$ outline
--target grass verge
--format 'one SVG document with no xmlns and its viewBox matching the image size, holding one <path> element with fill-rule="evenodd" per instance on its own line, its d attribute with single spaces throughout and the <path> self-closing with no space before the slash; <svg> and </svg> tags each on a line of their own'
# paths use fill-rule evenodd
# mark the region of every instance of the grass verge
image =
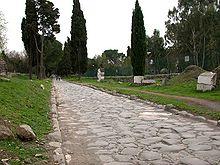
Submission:
<svg viewBox="0 0 220 165">
<path fill-rule="evenodd" d="M 9 163 L 17 165 L 24 164 L 24 160 L 28 160 L 33 163 L 41 160 L 47 158 L 43 156 L 35 157 L 36 154 L 44 154 L 46 150 L 45 149 L 41 142 L 43 141 L 44 136 L 49 132 L 50 128 L 50 122 L 48 114 L 49 112 L 49 108 L 50 94 L 51 84 L 50 80 L 36 80 L 30 81 L 27 77 L 23 75 L 12 77 L 10 82 L 0 81 L 0 117 L 5 120 L 10 121 L 11 126 L 14 133 L 16 128 L 19 124 L 27 124 L 31 126 L 37 137 L 37 142 L 26 142 L 24 143 L 17 139 L 0 141 L 0 157 L 4 158 L 8 155 L 12 158 Z M 43 84 L 45 88 L 44 90 L 39 86 Z"/>
</svg>

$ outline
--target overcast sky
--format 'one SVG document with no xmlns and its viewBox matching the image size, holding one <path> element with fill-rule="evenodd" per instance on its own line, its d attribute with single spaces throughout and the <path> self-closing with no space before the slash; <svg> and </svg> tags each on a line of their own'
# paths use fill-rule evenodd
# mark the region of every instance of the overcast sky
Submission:
<svg viewBox="0 0 220 165">
<path fill-rule="evenodd" d="M 131 27 L 132 12 L 134 8 L 135 4 L 135 0 L 80 0 L 81 6 L 85 16 L 88 36 L 88 42 L 87 46 L 88 50 L 88 54 L 90 58 L 96 55 L 100 55 L 104 50 L 111 49 L 117 49 L 121 52 L 126 53 L 127 46 L 130 45 Z M 25 0 L 0 0 L 1 4 L 0 9 L 4 14 L 7 22 L 7 35 L 8 41 L 7 48 L 10 50 L 23 51 L 23 44 L 21 38 L 21 32 L 20 27 L 22 18 L 25 14 Z M 139 0 L 144 16 L 145 26 L 147 35 L 151 36 L 155 28 L 160 30 L 163 36 L 165 32 L 165 27 L 164 23 L 167 19 L 168 10 L 172 8 L 177 5 L 177 0 Z M 58 40 L 63 43 L 66 41 L 67 36 L 70 36 L 71 19 L 72 11 L 73 0 L 51 0 L 54 4 L 60 11 L 60 17 L 59 22 L 61 26 L 61 34 L 56 35 Z"/>
</svg>

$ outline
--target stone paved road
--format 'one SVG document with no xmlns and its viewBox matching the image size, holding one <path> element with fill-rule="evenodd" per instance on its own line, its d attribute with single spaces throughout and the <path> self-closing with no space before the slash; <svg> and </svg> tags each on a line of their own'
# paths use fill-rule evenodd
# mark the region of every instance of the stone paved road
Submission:
<svg viewBox="0 0 220 165">
<path fill-rule="evenodd" d="M 180 164 L 185 165 L 216 165 L 220 164 L 220 128 L 209 126 L 208 124 L 177 116 L 163 110 L 163 108 L 140 102 L 123 97 L 115 96 L 83 86 L 73 84 L 63 81 L 56 81 L 55 84 L 58 106 L 58 115 L 59 127 L 61 131 L 62 139 L 61 147 L 66 159 L 66 164 L 71 165 L 97 165 L 101 164 L 108 165 L 178 165 Z M 57 143 L 51 143 L 56 146 Z"/>
</svg>

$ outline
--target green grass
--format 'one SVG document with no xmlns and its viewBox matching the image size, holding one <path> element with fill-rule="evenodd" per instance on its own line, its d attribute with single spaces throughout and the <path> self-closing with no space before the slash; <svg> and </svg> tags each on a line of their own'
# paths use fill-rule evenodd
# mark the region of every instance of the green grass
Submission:
<svg viewBox="0 0 220 165">
<path fill-rule="evenodd" d="M 49 132 L 50 128 L 50 122 L 48 114 L 49 112 L 49 105 L 51 84 L 50 80 L 42 80 L 44 81 L 36 80 L 28 80 L 27 76 L 21 75 L 11 78 L 11 82 L 0 81 L 0 117 L 6 120 L 10 121 L 12 128 L 13 132 L 15 132 L 16 127 L 21 124 L 27 124 L 31 126 L 36 135 L 38 140 L 43 140 L 44 136 Z M 22 161 L 28 158 L 36 162 L 35 154 L 40 154 L 45 152 L 44 146 L 41 146 L 34 142 L 29 142 L 23 143 L 15 138 L 14 140 L 10 140 L 0 141 L 0 148 L 6 151 L 14 156 L 18 158 Z M 21 164 L 21 162 L 17 163 L 13 160 L 10 164 Z M 42 83 L 46 89 L 42 90 L 40 87 Z"/>
<path fill-rule="evenodd" d="M 149 91 L 168 94 L 175 95 L 183 96 L 187 96 L 201 98 L 211 100 L 215 100 L 219 101 L 220 99 L 220 88 L 215 89 L 214 91 L 208 92 L 200 92 L 196 91 L 195 86 L 196 88 L 196 83 L 195 81 L 191 81 L 187 83 L 185 82 L 172 82 L 172 84 L 168 86 L 158 86 L 154 85 L 146 86 L 135 86 L 134 84 L 125 82 L 121 83 L 115 81 L 111 79 L 104 80 L 103 82 L 97 82 L 96 79 L 86 78 L 82 77 L 81 80 L 77 80 L 77 78 L 73 77 L 68 77 L 67 80 L 81 82 L 79 83 L 84 83 L 89 84 L 95 86 L 99 88 L 102 88 L 110 90 L 114 90 L 120 93 L 130 95 L 135 95 L 142 99 L 151 101 L 156 103 L 163 104 L 172 104 L 178 107 L 183 110 L 189 111 L 192 113 L 199 115 L 205 116 L 211 119 L 219 120 L 220 118 L 220 112 L 214 112 L 204 107 L 190 105 L 183 101 L 178 100 L 171 98 L 160 96 L 144 93 L 144 91 Z"/>
</svg>

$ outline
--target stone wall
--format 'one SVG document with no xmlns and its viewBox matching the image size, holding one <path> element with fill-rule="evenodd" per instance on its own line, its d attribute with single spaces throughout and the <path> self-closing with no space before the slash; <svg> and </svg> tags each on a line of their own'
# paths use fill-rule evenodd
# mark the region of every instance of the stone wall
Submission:
<svg viewBox="0 0 220 165">
<path fill-rule="evenodd" d="M 178 73 L 172 73 L 170 74 L 164 74 L 150 75 L 146 75 L 145 74 L 144 79 L 160 79 L 167 78 L 171 78 L 178 75 Z M 117 81 L 126 82 L 133 82 L 133 76 L 108 76 L 104 78 L 109 79 L 113 79 Z"/>
</svg>

